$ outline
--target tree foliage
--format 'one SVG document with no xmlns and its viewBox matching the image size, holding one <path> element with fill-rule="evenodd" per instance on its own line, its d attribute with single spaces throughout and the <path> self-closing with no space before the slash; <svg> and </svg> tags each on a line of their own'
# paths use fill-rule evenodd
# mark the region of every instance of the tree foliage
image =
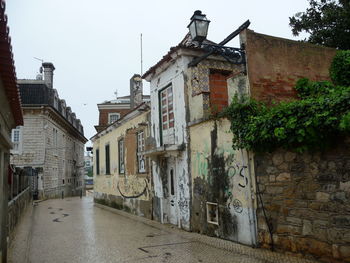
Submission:
<svg viewBox="0 0 350 263">
<path fill-rule="evenodd" d="M 262 102 L 258 102 L 250 98 L 240 98 L 236 96 L 233 101 L 223 114 L 230 119 L 231 125 L 231 130 L 234 134 L 233 143 L 233 149 L 239 149 L 244 148 L 258 152 L 262 152 L 271 151 L 277 148 L 283 148 L 300 152 L 308 150 L 316 150 L 323 149 L 329 146 L 340 137 L 350 135 L 350 85 L 346 86 L 338 86 L 330 82 L 314 82 L 304 78 L 297 82 L 295 88 L 297 91 L 300 99 L 289 102 L 283 102 L 272 106 L 268 106 Z M 334 72 L 334 79 L 341 79 L 344 74 L 343 70 L 338 70 Z M 336 56 L 332 64 L 343 64 L 339 62 L 345 56 Z M 350 50 L 346 52 L 350 55 Z M 347 67 L 339 67 L 343 69 Z M 348 69 L 350 65 L 348 62 Z"/>
<path fill-rule="evenodd" d="M 350 86 L 350 51 L 338 51 L 332 63 L 330 69 L 330 76 L 334 83 L 338 85 L 346 86 Z"/>
<path fill-rule="evenodd" d="M 289 24 L 292 28 L 293 35 L 298 36 L 300 32 L 304 31 L 310 34 L 308 41 L 312 43 L 345 50 L 350 49 L 350 0 L 309 0 L 310 7 L 304 12 L 300 12 L 289 18 L 290 22 Z"/>
</svg>

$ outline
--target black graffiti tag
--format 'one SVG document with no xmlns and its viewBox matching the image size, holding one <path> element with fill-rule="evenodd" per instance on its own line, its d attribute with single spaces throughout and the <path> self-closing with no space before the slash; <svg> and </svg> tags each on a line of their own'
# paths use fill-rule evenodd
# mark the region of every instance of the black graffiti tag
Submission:
<svg viewBox="0 0 350 263">
<path fill-rule="evenodd" d="M 244 183 L 238 183 L 238 186 L 245 188 L 248 184 L 248 179 L 244 174 L 244 169 L 248 168 L 247 166 L 243 166 L 239 167 L 240 166 L 236 164 L 235 166 L 230 166 L 228 169 L 228 176 L 231 178 L 235 176 L 238 169 L 239 171 L 239 176 L 243 178 L 244 179 Z"/>
<path fill-rule="evenodd" d="M 242 213 L 243 209 L 241 201 L 237 199 L 235 199 L 232 203 L 232 205 L 234 209 L 237 213 Z"/>
<path fill-rule="evenodd" d="M 240 177 L 244 178 L 245 179 L 245 183 L 244 185 L 240 183 L 238 185 L 243 188 L 245 188 L 248 184 L 248 179 L 244 174 L 244 169 L 248 167 L 246 166 L 242 166 L 240 170 L 240 174 L 239 172 Z"/>
</svg>

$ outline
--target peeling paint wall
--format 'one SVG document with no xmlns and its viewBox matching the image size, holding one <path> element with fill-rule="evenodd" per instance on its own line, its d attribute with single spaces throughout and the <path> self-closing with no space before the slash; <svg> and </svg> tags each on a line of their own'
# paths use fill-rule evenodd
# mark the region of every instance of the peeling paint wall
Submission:
<svg viewBox="0 0 350 263">
<path fill-rule="evenodd" d="M 167 222 L 175 224 L 182 228 L 190 230 L 190 195 L 188 159 L 187 151 L 188 147 L 186 113 L 187 109 L 185 101 L 185 86 L 186 78 L 184 71 L 189 61 L 188 59 L 181 57 L 173 61 L 157 75 L 153 76 L 150 82 L 151 96 L 151 102 L 152 136 L 155 142 L 154 148 L 163 146 L 161 138 L 162 134 L 160 122 L 159 94 L 161 90 L 171 85 L 173 90 L 174 126 L 173 140 L 165 147 L 172 146 L 179 148 L 175 151 L 167 151 L 153 158 L 152 166 L 155 195 L 154 210 L 155 217 L 159 217 L 160 222 Z M 174 190 L 174 196 L 171 195 L 170 186 L 171 180 L 168 179 L 173 168 L 175 189 Z"/>
<path fill-rule="evenodd" d="M 190 127 L 191 145 L 191 170 L 193 190 L 192 218 L 191 222 L 192 230 L 198 232 L 212 236 L 216 236 L 245 244 L 252 245 L 256 244 L 255 207 L 254 199 L 252 201 L 252 193 L 254 193 L 254 179 L 247 153 L 243 151 L 234 151 L 232 148 L 232 135 L 229 131 L 230 123 L 226 120 L 218 120 L 216 121 L 209 121 Z M 207 202 L 213 203 L 217 204 L 218 212 L 218 220 L 217 224 L 208 222 L 207 212 Z"/>
<path fill-rule="evenodd" d="M 230 72 L 227 77 L 228 87 L 228 101 L 231 102 L 235 93 L 247 93 L 247 84 L 246 77 L 244 74 L 245 70 L 243 65 L 233 65 L 225 61 L 215 60 L 204 60 L 195 67 L 189 69 L 187 83 L 188 89 L 187 94 L 189 103 L 190 115 L 190 122 L 197 122 L 209 117 L 212 112 L 213 108 L 210 104 L 210 96 L 211 92 L 209 82 L 209 75 L 212 70 Z"/>
<path fill-rule="evenodd" d="M 96 156 L 94 159 L 94 183 L 95 201 L 107 205 L 149 218 L 152 218 L 152 190 L 150 173 L 150 166 L 146 158 L 146 173 L 138 173 L 137 154 L 137 132 L 144 130 L 145 142 L 150 134 L 149 127 L 147 122 L 149 111 L 139 114 L 100 136 L 94 138 L 93 143 L 94 150 L 99 149 L 99 155 L 100 175 L 96 174 Z M 119 160 L 118 141 L 124 138 L 125 159 L 124 157 L 125 167 L 125 174 L 119 173 Z M 105 145 L 109 145 L 110 153 L 110 174 L 106 174 L 105 159 Z M 150 147 L 146 144 L 146 150 Z"/>
</svg>

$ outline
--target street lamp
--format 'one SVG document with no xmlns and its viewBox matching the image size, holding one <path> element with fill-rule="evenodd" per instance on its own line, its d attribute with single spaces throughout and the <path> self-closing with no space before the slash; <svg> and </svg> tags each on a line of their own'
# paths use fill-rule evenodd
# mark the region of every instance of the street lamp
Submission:
<svg viewBox="0 0 350 263">
<path fill-rule="evenodd" d="M 201 10 L 196 10 L 191 18 L 191 21 L 188 27 L 193 41 L 197 41 L 201 44 L 206 38 L 207 36 L 208 28 L 210 21 L 205 17 L 207 16 L 200 11 Z"/>
<path fill-rule="evenodd" d="M 237 65 L 246 63 L 244 48 L 236 48 L 224 46 L 242 31 L 250 26 L 250 21 L 248 20 L 244 23 L 236 30 L 233 32 L 222 41 L 218 44 L 210 43 L 203 43 L 207 36 L 208 28 L 210 21 L 206 17 L 200 10 L 196 10 L 191 18 L 191 21 L 188 27 L 193 41 L 199 42 L 199 47 L 208 53 L 196 58 L 187 65 L 190 67 L 197 66 L 199 62 L 211 55 L 220 55 L 226 59 L 229 62 Z"/>
</svg>

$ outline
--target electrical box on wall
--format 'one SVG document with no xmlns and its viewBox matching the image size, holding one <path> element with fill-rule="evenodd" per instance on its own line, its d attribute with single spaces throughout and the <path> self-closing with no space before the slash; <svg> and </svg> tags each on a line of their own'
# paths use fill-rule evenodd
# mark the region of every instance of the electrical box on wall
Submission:
<svg viewBox="0 0 350 263">
<path fill-rule="evenodd" d="M 208 202 L 206 203 L 207 213 L 207 222 L 212 224 L 219 225 L 218 216 L 218 204 L 216 203 Z"/>
</svg>

